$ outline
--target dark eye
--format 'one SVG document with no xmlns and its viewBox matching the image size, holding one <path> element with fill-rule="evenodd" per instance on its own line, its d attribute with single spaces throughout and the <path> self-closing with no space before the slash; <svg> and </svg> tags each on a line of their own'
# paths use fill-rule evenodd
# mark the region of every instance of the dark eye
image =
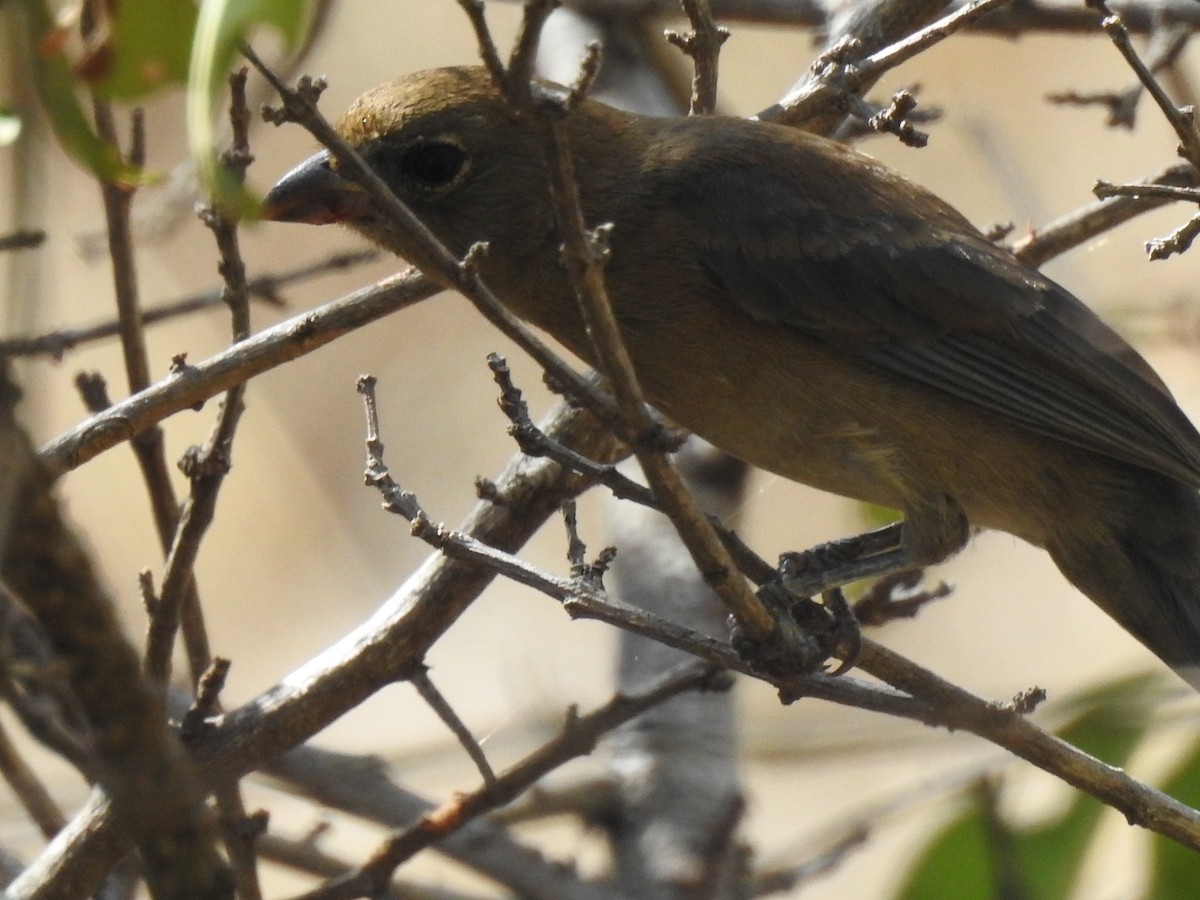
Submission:
<svg viewBox="0 0 1200 900">
<path fill-rule="evenodd" d="M 442 140 L 429 140 L 414 144 L 404 151 L 400 161 L 401 170 L 409 178 L 424 186 L 431 188 L 441 188 L 451 184 L 463 175 L 467 167 L 468 158 L 464 150 L 457 144 Z"/>
</svg>

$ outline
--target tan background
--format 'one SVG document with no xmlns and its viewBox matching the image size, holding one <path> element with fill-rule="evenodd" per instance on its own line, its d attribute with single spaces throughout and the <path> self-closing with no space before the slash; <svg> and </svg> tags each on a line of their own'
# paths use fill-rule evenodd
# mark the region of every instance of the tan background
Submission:
<svg viewBox="0 0 1200 900">
<path fill-rule="evenodd" d="M 512 452 L 483 359 L 490 349 L 508 354 L 522 386 L 546 409 L 537 374 L 458 297 L 444 297 L 389 319 L 252 383 L 230 478 L 198 567 L 216 651 L 235 660 L 226 700 L 243 701 L 270 685 L 365 618 L 426 555 L 400 521 L 379 513 L 377 495 L 361 486 L 363 426 L 353 380 L 361 371 L 378 374 L 390 465 L 435 518 L 454 524 L 472 504 L 474 474 L 494 475 Z M 865 148 L 944 196 L 982 227 L 1002 221 L 1035 226 L 1088 201 L 1095 178 L 1121 181 L 1154 172 L 1171 162 L 1175 142 L 1153 110 L 1144 106 L 1137 134 L 1105 130 L 1099 110 L 1058 109 L 1041 101 L 1047 90 L 1122 88 L 1132 79 L 1111 46 L 1101 38 L 957 38 L 888 77 L 886 89 L 922 82 L 922 100 L 947 110 L 927 150 L 912 151 L 887 138 Z M 909 791 L 927 792 L 999 753 L 977 740 L 928 731 L 807 701 L 784 709 L 761 684 L 740 686 L 749 803 L 745 831 L 764 862 L 801 861 L 846 824 Z M 1036 683 L 1058 698 L 1093 680 L 1156 663 L 1061 578 L 1046 556 L 1003 534 L 987 534 L 936 573 L 958 585 L 957 594 L 879 636 L 888 644 L 986 697 L 1002 699 Z M 551 600 L 499 583 L 432 653 L 433 678 L 501 764 L 530 744 L 529 720 L 553 721 L 570 702 L 596 703 L 609 694 L 611 635 L 599 625 L 570 623 Z M 1192 300 L 1196 256 L 1148 264 L 1141 243 L 1181 223 L 1187 211 L 1173 210 L 1139 220 L 1053 263 L 1048 270 L 1133 335 L 1194 417 L 1200 417 L 1200 385 L 1191 314 L 1171 310 Z M 342 4 L 306 71 L 328 75 L 327 112 L 341 111 L 358 92 L 405 71 L 474 60 L 473 36 L 457 7 L 448 0 Z M 84 175 L 46 148 L 46 189 L 38 192 L 52 239 L 34 256 L 39 287 L 3 297 L 7 330 L 28 331 L 105 318 L 112 313 L 108 265 L 83 253 L 81 239 L 102 225 L 97 191 Z M 70 515 L 86 532 L 134 635 L 141 633 L 135 573 L 162 568 L 132 455 L 120 447 L 64 479 Z M 411 690 L 401 685 L 320 735 L 320 742 L 394 758 L 400 778 L 435 796 L 474 783 L 465 760 Z M 745 533 L 767 558 L 860 528 L 852 506 L 768 476 L 759 476 L 745 511 Z M 776 99 L 812 59 L 811 37 L 782 28 L 736 26 L 724 59 L 722 95 L 731 110 L 751 113 Z M 899 862 L 946 809 L 930 802 L 887 817 L 878 830 L 883 842 L 860 853 L 804 894 L 809 898 L 883 897 Z M 82 412 L 70 380 L 78 369 L 99 369 L 119 397 L 123 378 L 115 345 L 106 344 L 23 367 L 31 429 L 46 440 L 78 421 Z M 140 251 L 144 299 L 150 306 L 216 284 L 213 242 L 189 219 L 177 233 Z M 271 224 L 244 235 L 251 273 L 270 272 L 360 244 L 348 232 Z M 226 345 L 226 317 L 215 314 L 151 330 L 151 358 L 159 378 L 176 352 L 200 360 Z M 315 147 L 298 128 L 259 127 L 252 181 L 261 189 Z M 166 171 L 185 153 L 178 95 L 172 93 L 149 108 L 151 163 Z M 393 260 L 288 291 L 289 314 L 319 304 L 398 268 Z M 166 425 L 171 459 L 205 434 L 213 412 L 181 414 Z M 298 834 L 313 823 L 309 815 L 260 787 L 254 798 L 272 807 L 279 831 Z M 1131 897 L 1137 874 L 1119 866 L 1115 877 L 1097 875 L 1080 896 Z M 526 555 L 539 564 L 564 572 L 562 529 L 551 526 Z M 0 842 L 34 843 L 21 816 L 13 808 L 0 824 Z M 1136 858 L 1127 829 L 1113 825 L 1110 861 Z M 517 10 L 494 3 L 488 15 L 507 41 Z M 53 785 L 66 805 L 78 803 L 83 786 L 66 776 Z M 584 515 L 584 535 L 596 550 L 605 539 L 599 515 Z M 368 846 L 361 831 L 341 829 L 333 836 L 348 852 Z M 583 840 L 560 831 L 551 845 L 564 856 L 581 851 Z M 1031 789 L 1027 812 L 1049 809 L 1059 794 Z M 256 328 L 278 321 L 280 314 L 259 308 Z M 0 192 L 0 213 L 11 214 L 13 191 Z"/>
</svg>

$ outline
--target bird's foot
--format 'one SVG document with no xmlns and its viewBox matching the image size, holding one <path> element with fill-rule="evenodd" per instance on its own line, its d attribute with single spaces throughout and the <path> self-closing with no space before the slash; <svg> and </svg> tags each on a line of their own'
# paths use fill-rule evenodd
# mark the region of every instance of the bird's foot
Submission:
<svg viewBox="0 0 1200 900">
<path fill-rule="evenodd" d="M 822 603 L 807 597 L 798 597 L 779 579 L 761 587 L 758 594 L 774 615 L 777 628 L 767 640 L 752 640 L 742 635 L 735 627 L 732 641 L 739 654 L 749 662 L 771 674 L 782 676 L 815 673 L 823 670 L 836 677 L 848 671 L 857 661 L 861 648 L 861 633 L 853 612 L 839 588 L 822 594 Z M 833 657 L 840 659 L 838 665 L 830 671 L 825 665 Z"/>
</svg>

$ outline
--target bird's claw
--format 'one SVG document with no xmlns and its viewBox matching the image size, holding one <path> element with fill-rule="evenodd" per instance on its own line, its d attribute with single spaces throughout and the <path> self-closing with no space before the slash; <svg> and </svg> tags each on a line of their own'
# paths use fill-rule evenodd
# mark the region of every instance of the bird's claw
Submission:
<svg viewBox="0 0 1200 900">
<path fill-rule="evenodd" d="M 841 661 L 829 674 L 837 676 L 851 669 L 859 659 L 862 644 L 860 631 L 852 610 L 839 589 L 828 591 L 822 597 L 823 602 L 796 596 L 780 581 L 775 580 L 760 588 L 759 596 L 774 614 L 777 627 L 768 640 L 750 640 L 735 626 L 731 639 L 735 648 L 743 658 L 771 674 L 782 676 L 823 672 L 829 659 L 836 655 Z"/>
</svg>

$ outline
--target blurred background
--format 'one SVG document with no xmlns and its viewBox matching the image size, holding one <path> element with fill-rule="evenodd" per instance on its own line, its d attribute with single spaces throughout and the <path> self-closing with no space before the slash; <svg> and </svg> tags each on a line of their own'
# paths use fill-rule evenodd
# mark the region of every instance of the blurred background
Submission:
<svg viewBox="0 0 1200 900">
<path fill-rule="evenodd" d="M 252 381 L 229 479 L 197 567 L 215 652 L 234 661 L 224 700 L 231 706 L 257 695 L 364 620 L 429 553 L 362 483 L 363 424 L 355 377 L 377 374 L 389 465 L 435 520 L 454 525 L 474 503 L 473 477 L 496 475 L 514 452 L 484 358 L 492 350 L 505 355 L 539 415 L 553 405 L 537 370 L 458 297 L 446 294 L 369 327 Z M 1012 222 L 1016 236 L 1090 201 L 1094 180 L 1129 181 L 1173 163 L 1176 140 L 1156 110 L 1144 103 L 1134 131 L 1105 128 L 1102 109 L 1051 106 L 1047 92 L 1125 89 L 1133 77 L 1105 37 L 1061 35 L 957 36 L 887 76 L 876 97 L 919 82 L 921 102 L 944 110 L 927 148 L 915 151 L 890 138 L 871 138 L 860 147 L 946 198 L 981 228 Z M 862 820 L 873 821 L 872 842 L 804 889 L 805 898 L 886 897 L 906 857 L 948 812 L 941 799 L 955 782 L 1003 755 L 982 741 L 806 700 L 785 708 L 763 684 L 743 682 L 736 688 L 747 801 L 743 830 L 760 863 L 801 863 Z M 1036 684 L 1061 699 L 1082 686 L 1159 664 L 1062 579 L 1047 556 L 1004 534 L 987 533 L 928 577 L 954 583 L 954 595 L 874 636 L 980 696 L 1002 700 Z M 498 581 L 437 646 L 429 661 L 433 679 L 500 766 L 546 737 L 570 704 L 592 707 L 612 694 L 613 634 L 600 624 L 569 621 L 555 603 L 526 589 Z M 90 177 L 68 162 L 35 118 L 25 141 L 0 151 L 8 183 L 0 194 L 4 222 L 46 228 L 50 240 L 36 252 L 0 255 L 5 333 L 28 334 L 111 318 L 113 309 L 98 190 Z M 1140 218 L 1054 261 L 1045 268 L 1129 336 L 1165 378 L 1192 419 L 1200 419 L 1195 254 L 1151 263 L 1142 243 L 1176 228 L 1188 212 L 1172 207 Z M 337 4 L 303 71 L 329 78 L 321 106 L 332 116 L 368 87 L 406 72 L 476 60 L 475 36 L 451 0 Z M 60 487 L 71 518 L 85 535 L 134 637 L 144 629 L 135 575 L 162 562 L 133 454 L 120 446 L 65 477 Z M 397 776 L 436 800 L 476 781 L 470 762 L 410 687 L 398 684 L 318 736 L 321 745 L 377 754 L 396 766 Z M 755 474 L 740 519 L 741 534 L 766 558 L 860 530 L 867 524 L 858 506 L 764 474 Z M 807 30 L 733 22 L 722 59 L 720 97 L 726 112 L 749 115 L 777 100 L 808 66 L 817 46 Z M 78 370 L 100 370 L 118 398 L 124 379 L 118 346 L 110 340 L 19 366 L 27 424 L 38 441 L 49 440 L 84 417 L 72 380 Z M 217 287 L 216 252 L 207 230 L 188 214 L 166 225 L 156 220 L 137 254 L 145 306 Z M 251 276 L 275 272 L 363 246 L 347 231 L 266 224 L 242 232 Z M 175 353 L 197 362 L 228 345 L 227 314 L 216 311 L 148 330 L 154 377 L 163 377 Z M 286 289 L 286 309 L 255 306 L 255 328 L 265 327 L 398 270 L 402 262 L 385 258 Z M 1078 896 L 1117 898 L 1137 895 L 1139 846 L 1132 831 L 1115 821 Z M 300 127 L 255 125 L 251 184 L 260 191 L 316 147 Z M 181 91 L 160 94 L 146 109 L 150 167 L 169 174 L 186 156 Z M 307 808 L 262 782 L 251 788 L 251 803 L 272 808 L 275 829 L 300 835 L 316 822 Z M 1017 763 L 1019 815 L 1039 816 L 1065 802 L 1066 790 Z M 553 521 L 521 555 L 553 572 L 566 572 L 564 530 Z M 165 422 L 170 459 L 206 436 L 213 409 Z M 581 532 L 593 553 L 608 542 L 606 504 L 591 495 L 581 504 Z M 592 853 L 576 829 L 542 825 L 536 839 L 561 857 Z M 14 806 L 0 822 L 0 843 L 36 847 L 36 835 Z M 520 5 L 496 2 L 488 6 L 489 21 L 505 47 L 519 21 Z M 412 870 L 449 884 L 479 884 L 427 852 Z M 67 809 L 82 801 L 86 787 L 65 771 L 50 786 Z M 329 836 L 350 855 L 369 847 L 360 828 L 342 823 Z M 32 102 L 18 65 L 3 61 L 4 95 Z M 1171 758 L 1169 740 L 1136 771 L 1152 778 Z M 135 208 L 148 215 L 166 188 L 144 190 Z M 1184 57 L 1182 72 L 1196 76 L 1195 52 Z"/>
</svg>

